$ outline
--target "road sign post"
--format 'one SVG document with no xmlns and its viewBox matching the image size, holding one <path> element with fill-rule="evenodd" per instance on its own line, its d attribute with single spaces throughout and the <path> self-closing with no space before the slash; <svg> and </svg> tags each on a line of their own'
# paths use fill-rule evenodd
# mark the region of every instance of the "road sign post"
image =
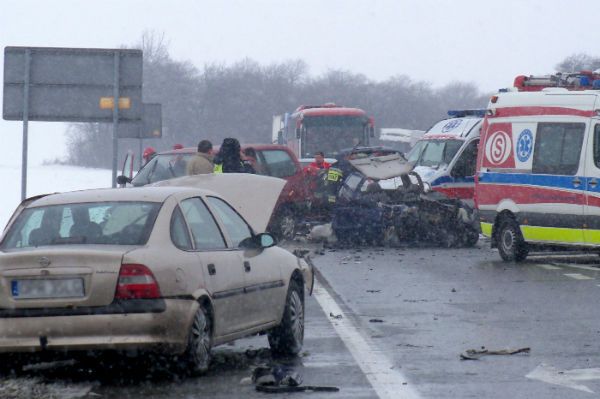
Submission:
<svg viewBox="0 0 600 399">
<path fill-rule="evenodd" d="M 28 128 L 29 106 L 29 93 L 30 77 L 31 55 L 30 49 L 25 51 L 24 72 L 23 99 L 23 123 L 22 166 L 21 170 L 22 174 L 21 179 L 22 179 L 21 186 L 21 200 L 26 199 L 27 181 L 28 149 Z"/>
<path fill-rule="evenodd" d="M 116 180 L 118 164 L 118 133 L 119 111 L 119 101 L 120 97 L 119 90 L 119 77 L 120 55 L 115 51 L 114 58 L 114 69 L 113 92 L 113 134 L 112 141 L 113 145 L 112 158 L 112 187 L 116 188 Z"/>
</svg>

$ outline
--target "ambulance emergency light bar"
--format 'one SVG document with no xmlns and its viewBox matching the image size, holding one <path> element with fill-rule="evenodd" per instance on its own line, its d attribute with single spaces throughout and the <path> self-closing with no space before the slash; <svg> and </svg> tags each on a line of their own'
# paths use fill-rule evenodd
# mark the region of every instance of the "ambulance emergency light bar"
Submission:
<svg viewBox="0 0 600 399">
<path fill-rule="evenodd" d="M 583 71 L 576 73 L 558 73 L 553 75 L 535 76 L 533 75 L 529 76 L 521 75 L 516 77 L 514 81 L 514 86 L 519 91 L 540 91 L 545 88 L 550 87 L 554 87 L 565 88 L 569 90 L 579 90 L 600 89 L 600 70 L 594 71 Z"/>
<path fill-rule="evenodd" d="M 466 110 L 450 110 L 447 112 L 449 117 L 460 118 L 468 116 L 483 117 L 485 116 L 486 109 L 468 109 Z"/>
</svg>

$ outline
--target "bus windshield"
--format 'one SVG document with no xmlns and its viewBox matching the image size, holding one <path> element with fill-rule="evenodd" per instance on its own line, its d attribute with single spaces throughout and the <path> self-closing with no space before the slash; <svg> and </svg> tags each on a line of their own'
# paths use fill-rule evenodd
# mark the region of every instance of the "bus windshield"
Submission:
<svg viewBox="0 0 600 399">
<path fill-rule="evenodd" d="M 408 155 L 408 161 L 414 164 L 414 166 L 441 167 L 449 164 L 460 148 L 463 144 L 463 140 L 447 139 L 430 139 L 428 140 L 421 140 L 413 148 Z"/>
<path fill-rule="evenodd" d="M 367 139 L 368 135 L 365 133 L 366 119 L 363 117 L 349 116 L 312 116 L 303 118 L 303 125 L 307 129 L 303 137 L 301 156 L 305 158 L 314 156 L 315 152 L 322 151 L 326 157 L 334 157 L 343 149 L 353 148 L 358 145 L 368 145 Z"/>
</svg>

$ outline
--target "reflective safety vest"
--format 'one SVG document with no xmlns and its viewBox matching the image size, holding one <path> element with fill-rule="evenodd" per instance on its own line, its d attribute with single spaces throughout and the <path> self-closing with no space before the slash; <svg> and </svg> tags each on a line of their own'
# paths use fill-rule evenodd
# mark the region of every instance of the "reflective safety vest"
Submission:
<svg viewBox="0 0 600 399">
<path fill-rule="evenodd" d="M 340 181 L 343 176 L 343 174 L 341 170 L 333 167 L 328 168 L 327 177 L 327 181 L 330 182 L 336 182 Z"/>
<path fill-rule="evenodd" d="M 216 173 L 223 173 L 223 165 L 222 163 L 220 164 L 215 164 L 214 167 L 213 172 Z"/>
<path fill-rule="evenodd" d="M 328 201 L 330 203 L 335 203 L 337 199 L 337 192 L 343 180 L 343 171 L 335 167 L 330 167 L 327 172 L 326 179 L 325 183 Z"/>
</svg>

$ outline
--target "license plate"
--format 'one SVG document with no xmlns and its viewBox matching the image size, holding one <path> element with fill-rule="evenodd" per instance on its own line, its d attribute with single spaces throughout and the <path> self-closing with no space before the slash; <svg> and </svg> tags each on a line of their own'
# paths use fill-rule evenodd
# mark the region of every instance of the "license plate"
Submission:
<svg viewBox="0 0 600 399">
<path fill-rule="evenodd" d="M 11 289 L 13 298 L 18 299 L 60 298 L 84 297 L 84 283 L 82 278 L 69 278 L 67 279 L 35 279 L 13 280 L 11 283 Z"/>
</svg>

